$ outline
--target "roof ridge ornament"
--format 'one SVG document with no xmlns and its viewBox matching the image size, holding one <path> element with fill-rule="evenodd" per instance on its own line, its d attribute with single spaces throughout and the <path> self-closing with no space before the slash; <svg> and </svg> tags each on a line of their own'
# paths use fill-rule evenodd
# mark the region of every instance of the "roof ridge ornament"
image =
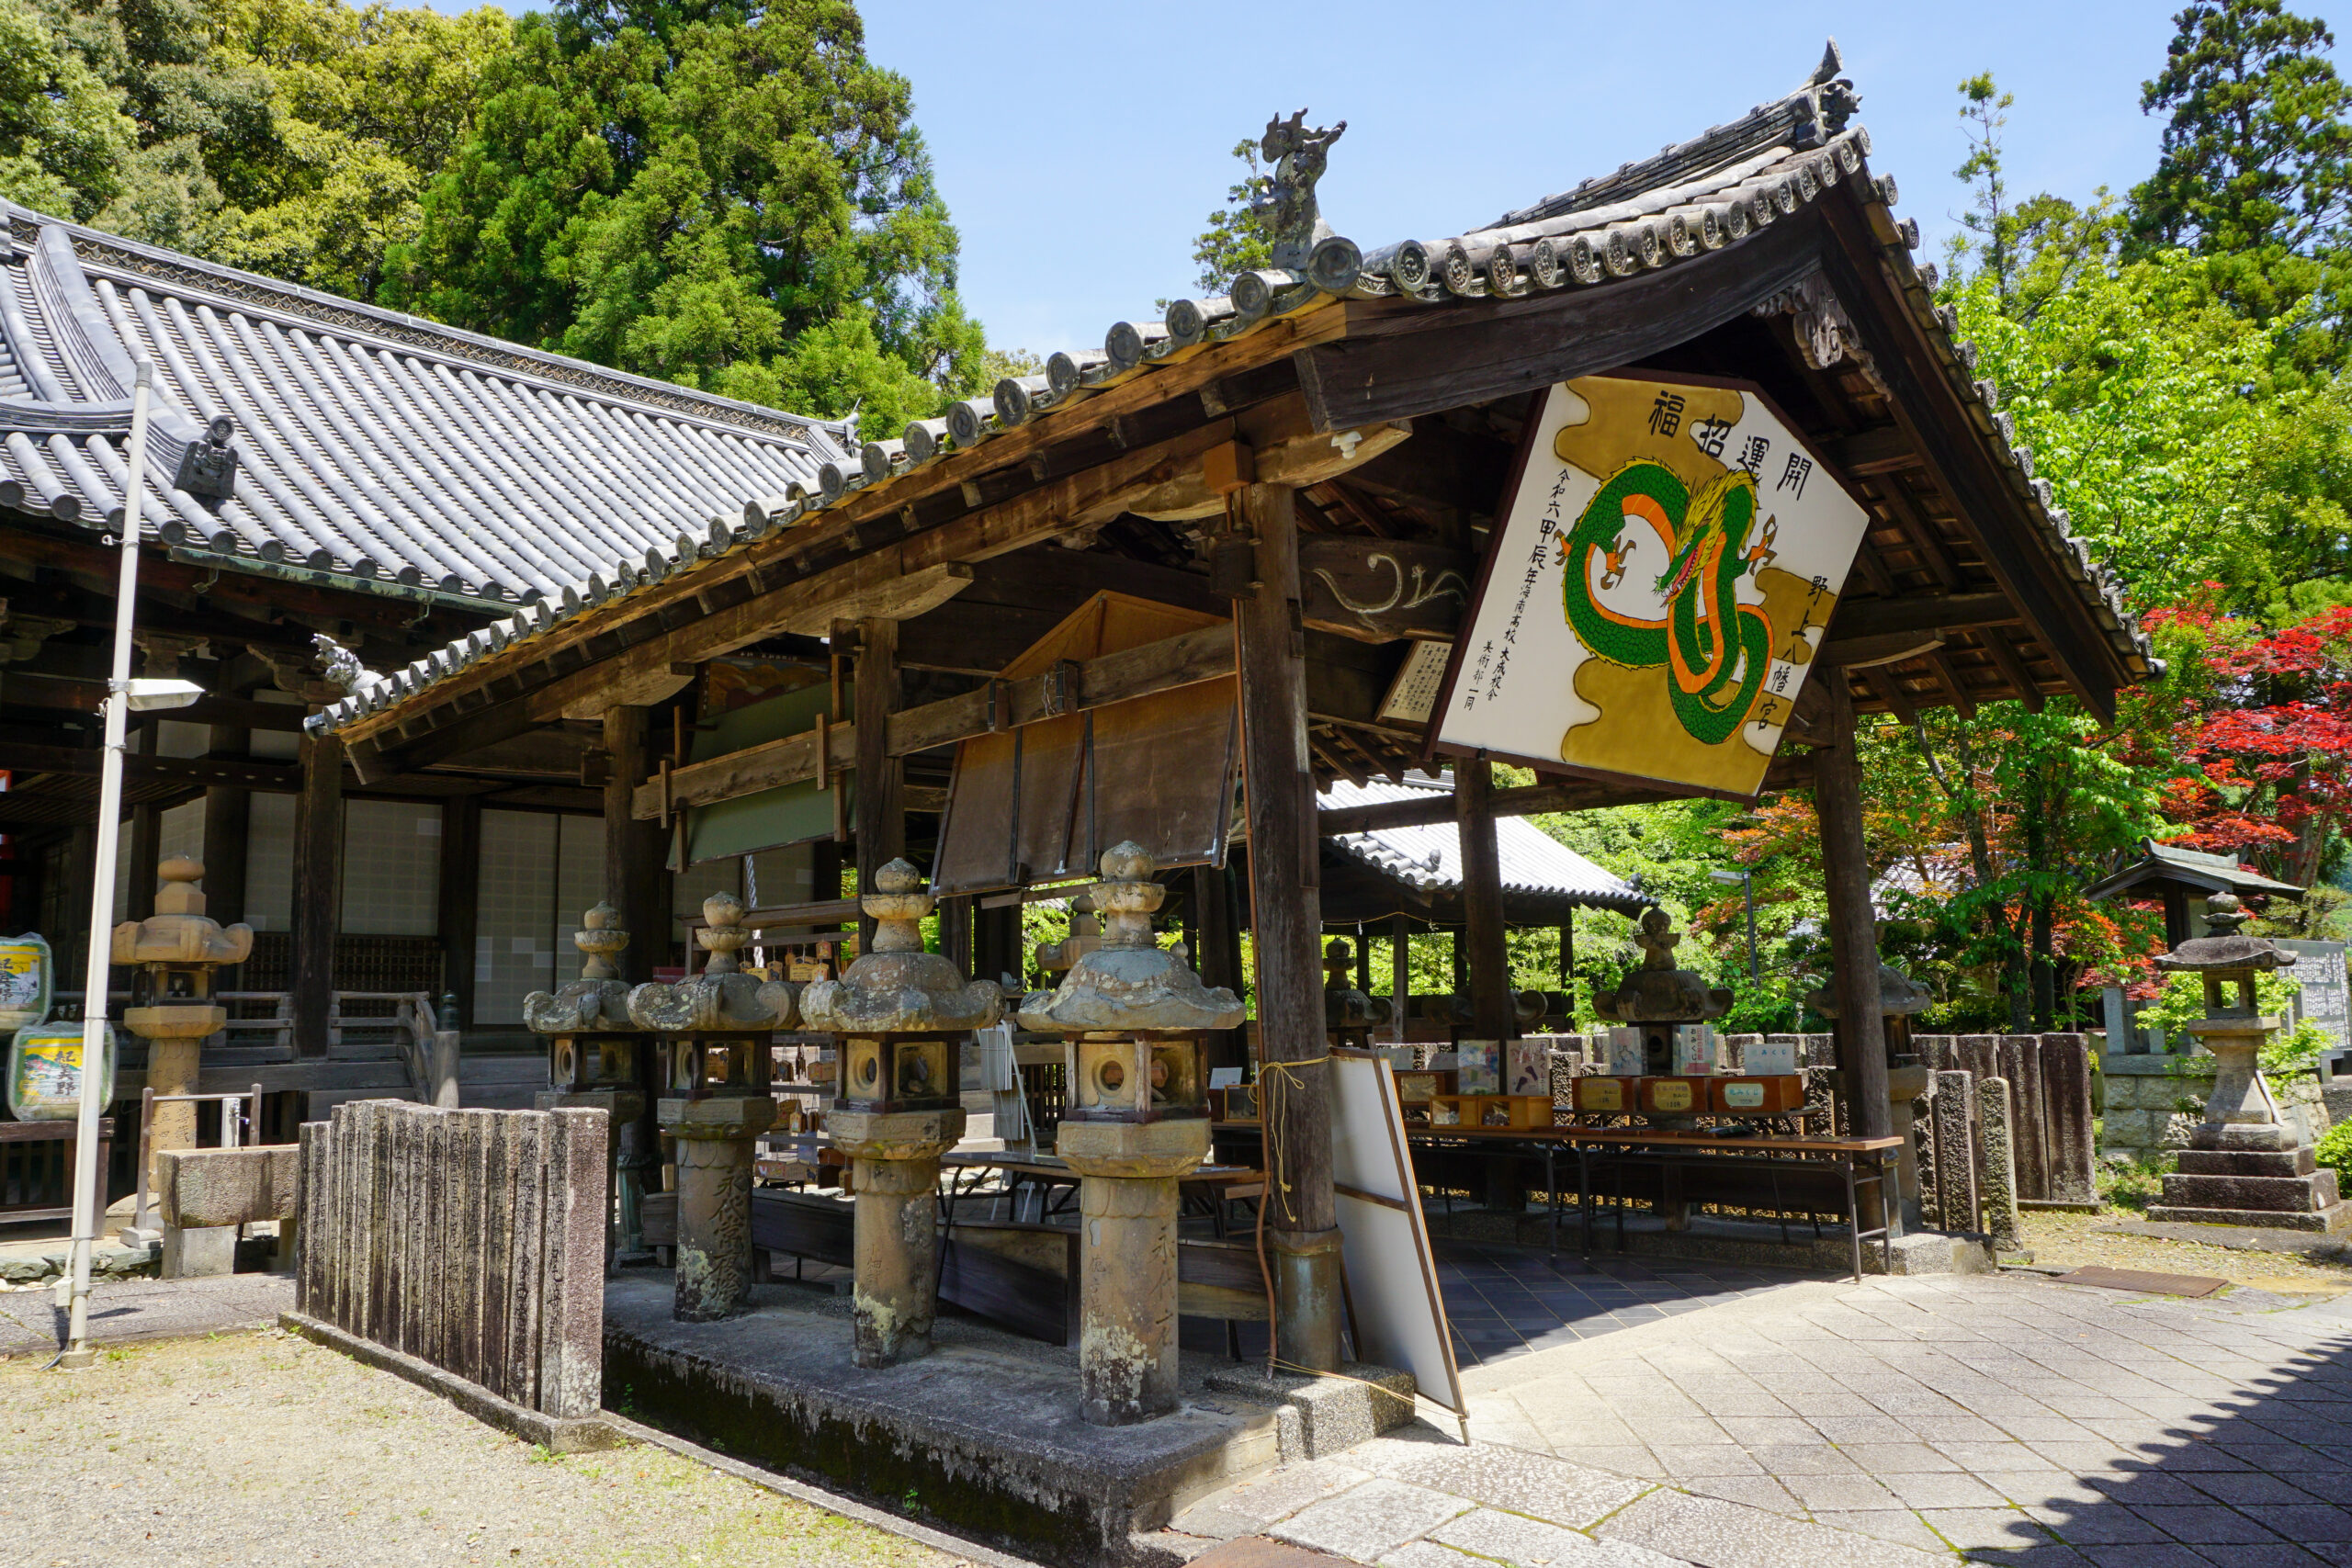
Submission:
<svg viewBox="0 0 2352 1568">
<path fill-rule="evenodd" d="M 1305 273 L 1317 244 L 1335 234 L 1319 211 L 1315 187 L 1327 168 L 1329 148 L 1344 133 L 1348 123 L 1343 119 L 1330 127 L 1305 128 L 1303 107 L 1288 118 L 1271 117 L 1259 148 L 1262 161 L 1273 166 L 1272 175 L 1258 176 L 1259 193 L 1250 210 L 1266 222 L 1271 241 L 1271 264 L 1275 268 Z"/>
</svg>

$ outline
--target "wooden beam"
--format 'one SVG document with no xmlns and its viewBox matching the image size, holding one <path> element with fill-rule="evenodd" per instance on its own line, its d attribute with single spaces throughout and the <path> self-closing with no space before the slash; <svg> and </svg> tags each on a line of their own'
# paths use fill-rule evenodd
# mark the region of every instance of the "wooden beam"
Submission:
<svg viewBox="0 0 2352 1568">
<path fill-rule="evenodd" d="M 1598 287 L 1547 291 L 1514 299 L 1432 306 L 1387 301 L 1350 302 L 1345 336 L 1299 352 L 1299 378 L 1317 429 L 1337 430 L 1420 416 L 1543 388 L 1566 378 L 1632 364 L 1742 316 L 1820 267 L 1821 225 L 1815 205 L 1716 253 Z"/>
<path fill-rule="evenodd" d="M 197 785 L 225 785 L 257 788 L 275 793 L 293 793 L 301 786 L 300 767 L 288 764 L 227 759 L 181 758 L 130 753 L 124 757 L 126 778 L 168 780 Z M 102 755 L 100 749 L 0 743 L 0 769 L 94 776 L 101 772 Z"/>
<path fill-rule="evenodd" d="M 711 804 L 792 784 L 812 781 L 817 775 L 817 753 L 813 726 L 809 732 L 762 743 L 671 771 L 667 782 L 667 805 L 670 809 Z M 825 750 L 828 773 L 854 770 L 857 750 L 855 725 L 836 722 L 828 726 Z M 658 776 L 637 785 L 630 796 L 628 814 L 639 820 L 658 820 L 664 813 L 664 783 Z"/>
<path fill-rule="evenodd" d="M 1825 456 L 1845 474 L 1858 478 L 1867 478 L 1925 466 L 1899 425 L 1891 424 L 1871 427 L 1848 435 L 1828 437 L 1819 443 Z"/>
<path fill-rule="evenodd" d="M 1444 546 L 1350 536 L 1331 536 L 1302 540 L 1299 547 L 1305 625 L 1359 641 L 1383 643 L 1409 637 L 1453 638 L 1464 615 L 1476 563 L 1469 554 Z"/>
<path fill-rule="evenodd" d="M 1901 633 L 1938 631 L 1946 628 L 1967 630 L 1984 626 L 2018 624 L 2022 616 L 2006 594 L 1994 592 L 1906 598 L 1840 599 L 1833 615 L 1828 636 L 1838 638 L 1858 638 Z"/>
<path fill-rule="evenodd" d="M 1938 631 L 1886 633 L 1856 637 L 1830 637 L 1824 641 L 1812 662 L 1825 670 L 1832 668 L 1866 669 L 1923 657 L 1944 646 L 1945 637 Z"/>
<path fill-rule="evenodd" d="M 1587 809 L 1604 805 L 1674 798 L 1673 790 L 1663 784 L 1653 794 L 1578 780 L 1559 784 L 1545 784 L 1491 791 L 1488 812 L 1495 817 L 1532 815 L 1554 811 Z M 1454 818 L 1456 808 L 1452 792 L 1431 790 L 1424 797 L 1318 811 L 1317 832 L 1327 837 L 1446 822 Z"/>
<path fill-rule="evenodd" d="M 887 753 L 899 757 L 1065 713 L 1097 708 L 1144 695 L 1230 676 L 1235 670 L 1232 626 L 1220 623 L 1134 649 L 1077 662 L 1077 669 L 1060 678 L 1049 673 L 1006 682 L 907 710 L 890 718 Z"/>
</svg>

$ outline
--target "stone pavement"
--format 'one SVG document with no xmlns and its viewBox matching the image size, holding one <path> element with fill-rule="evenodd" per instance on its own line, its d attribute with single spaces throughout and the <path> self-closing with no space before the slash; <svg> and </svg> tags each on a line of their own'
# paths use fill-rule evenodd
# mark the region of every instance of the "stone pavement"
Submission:
<svg viewBox="0 0 2352 1568">
<path fill-rule="evenodd" d="M 278 1314 L 293 1306 L 293 1278 L 288 1274 L 245 1273 L 205 1279 L 175 1280 L 139 1279 L 96 1282 L 93 1290 L 90 1333 L 93 1344 L 111 1344 L 275 1325 Z M 53 1292 L 47 1287 L 0 1293 L 0 1359 L 36 1354 L 45 1359 L 57 1350 L 59 1331 Z"/>
<path fill-rule="evenodd" d="M 1216 1495 L 1178 1517 L 1173 1529 L 1202 1541 L 1258 1533 L 1394 1568 L 1481 1568 L 1476 1561 L 1649 1568 L 1678 1561 L 1722 1568 L 1826 1568 L 1979 1561 L 2077 1568 L 2352 1563 L 2352 1298 L 2301 1303 L 2243 1288 L 2199 1303 L 2149 1298 L 2012 1275 L 1802 1283 L 1466 1371 L 1475 1446 L 1465 1452 L 1438 1423 Z"/>
</svg>

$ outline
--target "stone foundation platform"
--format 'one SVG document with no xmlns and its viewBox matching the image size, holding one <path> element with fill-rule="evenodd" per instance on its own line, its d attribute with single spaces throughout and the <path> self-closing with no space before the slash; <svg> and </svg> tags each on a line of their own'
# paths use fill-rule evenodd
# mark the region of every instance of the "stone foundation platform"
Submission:
<svg viewBox="0 0 2352 1568">
<path fill-rule="evenodd" d="M 1076 1350 L 1013 1337 L 966 1317 L 942 1315 L 931 1354 L 898 1366 L 864 1371 L 852 1365 L 850 1303 L 822 1286 L 755 1285 L 752 1312 L 732 1320 L 688 1325 L 672 1321 L 673 1287 L 667 1272 L 633 1270 L 605 1287 L 605 1405 L 722 1450 L 728 1454 L 854 1495 L 961 1535 L 1069 1568 L 1104 1568 L 1155 1560 L 1158 1552 L 1136 1542 L 1195 1499 L 1292 1459 L 1319 1456 L 1411 1417 L 1410 1401 L 1363 1390 L 1366 1410 L 1343 1416 L 1330 1409 L 1332 1379 L 1314 1380 L 1320 1393 L 1236 1377 L 1233 1362 L 1187 1355 L 1181 1365 L 1180 1407 L 1173 1415 L 1126 1427 L 1090 1427 L 1079 1417 L 1080 1381 Z M 1351 1365 L 1348 1375 L 1393 1382 L 1400 1374 Z"/>
<path fill-rule="evenodd" d="M 2192 1146 L 2178 1153 L 2178 1171 L 2163 1177 L 2163 1201 L 2146 1211 L 2150 1222 L 2266 1226 L 2302 1232 L 2335 1233 L 2352 1226 L 2352 1207 L 2341 1200 L 2335 1170 L 2318 1168 L 2310 1145 L 2294 1141 L 2291 1128 L 2268 1125 L 2233 1125 L 2221 1128 L 2200 1127 L 2192 1134 Z"/>
</svg>

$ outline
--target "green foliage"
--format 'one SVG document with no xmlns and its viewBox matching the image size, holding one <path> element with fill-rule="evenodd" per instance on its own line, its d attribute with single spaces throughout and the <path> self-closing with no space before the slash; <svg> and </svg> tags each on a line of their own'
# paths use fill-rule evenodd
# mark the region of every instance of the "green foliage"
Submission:
<svg viewBox="0 0 2352 1568">
<path fill-rule="evenodd" d="M 2352 209 L 2352 96 L 2326 54 L 2335 41 L 2324 24 L 2284 10 L 2280 0 L 2199 0 L 2176 15 L 2177 32 L 2164 70 L 2143 85 L 2142 108 L 2168 115 L 2157 169 L 2132 195 L 2132 233 L 2141 252 L 2185 246 L 2216 258 L 2220 292 L 2255 319 L 2274 320 L 2318 296 L 2339 295 L 2346 281 L 2345 223 Z M 2334 323 L 2310 322 L 2331 359 L 2341 352 Z"/>
<path fill-rule="evenodd" d="M 2352 1179 L 2352 1120 L 2336 1123 L 2321 1135 L 2314 1146 L 2314 1156 L 2318 1164 L 2337 1171 L 2340 1180 Z"/>
<path fill-rule="evenodd" d="M 0 0 L 0 195 L 35 209 L 74 218 L 87 218 L 120 189 L 116 167 L 136 143 L 138 127 L 119 108 L 119 96 L 27 0 Z"/>
<path fill-rule="evenodd" d="M 858 14 L 842 0 L 792 0 L 752 13 L 706 4 L 614 10 L 574 2 L 518 24 L 515 49 L 492 75 L 476 134 L 431 184 L 417 240 L 394 247 L 387 297 L 457 323 L 664 378 L 837 417 L 855 412 L 885 432 L 978 386 L 984 344 L 954 294 L 956 239 L 910 114 L 908 83 L 866 60 Z"/>
<path fill-rule="evenodd" d="M 2163 1030 L 2168 1044 L 2177 1052 L 2185 1052 L 2191 1038 L 2186 1026 L 2207 1014 L 2202 981 L 2195 975 L 2169 975 L 2154 1000 L 2143 1006 L 2139 1017 L 2142 1026 Z M 2305 1020 L 2278 1032 L 2264 1045 L 2257 1061 L 2262 1071 L 2276 1077 L 2312 1070 L 2329 1040 L 2318 1024 Z M 2286 976 L 2275 972 L 2256 975 L 2256 1006 L 2263 1014 L 2289 1018 L 2301 987 Z"/>
<path fill-rule="evenodd" d="M 1261 162 L 1259 139 L 1246 138 L 1236 143 L 1231 154 L 1243 164 L 1246 173 L 1228 188 L 1226 206 L 1208 215 L 1205 227 L 1196 238 L 1193 257 L 1198 266 L 1197 286 L 1207 295 L 1220 294 L 1238 272 L 1264 269 L 1272 265 L 1272 241 L 1263 220 L 1252 207 L 1272 175 Z"/>
<path fill-rule="evenodd" d="M 2121 223 L 2111 198 L 2102 188 L 2088 209 L 2045 192 L 2019 201 L 2012 199 L 2007 182 L 2001 137 L 2015 96 L 2000 90 L 1989 72 L 1962 81 L 1961 117 L 1970 152 L 1954 175 L 1971 185 L 1973 201 L 1959 220 L 1966 231 L 1951 242 L 1955 272 L 1974 271 L 1984 280 L 2003 316 L 2030 321 L 2044 304 L 2064 293 L 2086 270 L 2098 265 L 2114 244 Z"/>
</svg>

